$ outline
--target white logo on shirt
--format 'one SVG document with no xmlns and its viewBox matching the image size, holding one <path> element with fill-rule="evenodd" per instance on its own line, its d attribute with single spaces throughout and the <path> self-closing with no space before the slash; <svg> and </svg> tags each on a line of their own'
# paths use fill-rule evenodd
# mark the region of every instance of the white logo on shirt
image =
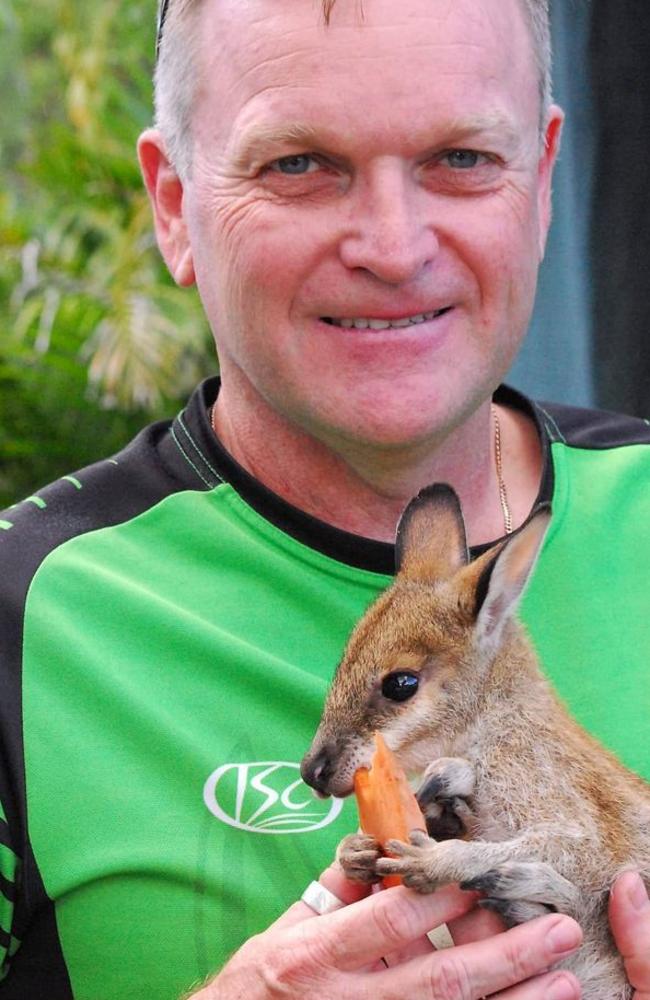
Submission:
<svg viewBox="0 0 650 1000">
<path fill-rule="evenodd" d="M 300 777 L 298 764 L 290 762 L 226 763 L 212 772 L 205 783 L 203 791 L 204 802 L 211 813 L 224 823 L 241 830 L 267 834 L 290 834 L 310 832 L 322 828 L 335 820 L 344 805 L 341 799 L 317 799 Z"/>
</svg>

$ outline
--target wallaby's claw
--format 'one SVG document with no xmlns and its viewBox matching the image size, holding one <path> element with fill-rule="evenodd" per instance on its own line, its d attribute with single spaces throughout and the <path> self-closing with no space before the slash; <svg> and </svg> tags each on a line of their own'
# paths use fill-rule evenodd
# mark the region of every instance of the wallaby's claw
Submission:
<svg viewBox="0 0 650 1000">
<path fill-rule="evenodd" d="M 386 842 L 386 852 L 399 858 L 404 857 L 417 857 L 420 849 L 426 844 L 430 843 L 430 839 L 424 832 L 415 830 L 409 834 L 409 844 L 399 840 L 390 840 Z"/>
<path fill-rule="evenodd" d="M 336 857 L 346 877 L 352 880 L 366 884 L 373 884 L 379 882 L 382 877 L 376 873 L 376 863 L 381 854 L 381 850 L 377 841 L 371 836 L 359 833 L 345 836 L 337 848 Z"/>
<path fill-rule="evenodd" d="M 416 793 L 417 800 L 425 817 L 429 835 L 437 841 L 456 839 L 471 831 L 474 814 L 469 801 L 474 790 L 475 782 L 474 767 L 464 758 L 439 758 L 431 763 L 425 771 L 423 781 Z"/>
<path fill-rule="evenodd" d="M 428 893 L 434 891 L 439 885 L 438 881 L 432 878 L 430 867 L 427 861 L 431 848 L 435 848 L 435 843 L 423 831 L 415 830 L 409 834 L 409 844 L 396 840 L 387 841 L 386 848 L 393 857 L 384 857 L 379 859 L 376 864 L 376 871 L 380 876 L 393 875 L 400 875 L 405 886 L 412 888 L 421 893 Z"/>
<path fill-rule="evenodd" d="M 403 855 L 398 857 L 385 857 L 378 860 L 376 866 L 377 873 L 382 877 L 390 875 L 396 875 L 400 876 L 404 885 L 421 893 L 430 893 L 438 887 L 438 883 L 432 880 L 430 874 L 424 865 L 419 864 L 413 848 L 409 850 L 409 846 L 392 841 L 387 845 L 393 853 L 398 847 Z"/>
<path fill-rule="evenodd" d="M 470 834 L 475 820 L 475 814 L 464 799 L 457 797 L 446 799 L 438 799 L 435 805 L 437 815 L 432 815 L 433 809 L 429 809 L 425 817 L 428 835 L 437 841 L 443 841 L 463 838 L 466 834 Z"/>
<path fill-rule="evenodd" d="M 461 882 L 461 889 L 485 892 L 487 898 L 479 902 L 480 906 L 498 912 L 509 926 L 527 921 L 545 913 L 558 911 L 570 914 L 574 912 L 578 897 L 576 887 L 548 864 L 543 862 L 513 862 L 505 863 L 474 878 Z"/>
</svg>

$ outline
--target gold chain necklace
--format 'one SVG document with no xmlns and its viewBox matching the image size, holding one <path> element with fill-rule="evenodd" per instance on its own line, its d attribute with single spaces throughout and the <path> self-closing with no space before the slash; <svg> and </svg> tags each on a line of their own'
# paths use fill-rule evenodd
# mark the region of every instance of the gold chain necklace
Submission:
<svg viewBox="0 0 650 1000">
<path fill-rule="evenodd" d="M 512 515 L 508 499 L 507 491 L 503 476 L 501 441 L 501 429 L 496 407 L 492 403 L 491 410 L 494 422 L 494 439 L 495 463 L 500 502 L 503 514 L 504 530 L 506 535 L 511 534 L 513 529 L 512 522 Z"/>
</svg>

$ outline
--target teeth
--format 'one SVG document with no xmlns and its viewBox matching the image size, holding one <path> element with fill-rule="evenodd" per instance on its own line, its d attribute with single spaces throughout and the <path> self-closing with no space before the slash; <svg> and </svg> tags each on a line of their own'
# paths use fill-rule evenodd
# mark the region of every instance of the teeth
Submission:
<svg viewBox="0 0 650 1000">
<path fill-rule="evenodd" d="M 392 321 L 367 318 L 343 318 L 337 319 L 331 318 L 327 318 L 330 323 L 336 326 L 347 328 L 381 330 L 392 328 L 403 328 L 414 325 L 417 325 L 435 318 L 448 310 L 446 309 L 441 309 L 436 311 L 428 312 Z"/>
</svg>

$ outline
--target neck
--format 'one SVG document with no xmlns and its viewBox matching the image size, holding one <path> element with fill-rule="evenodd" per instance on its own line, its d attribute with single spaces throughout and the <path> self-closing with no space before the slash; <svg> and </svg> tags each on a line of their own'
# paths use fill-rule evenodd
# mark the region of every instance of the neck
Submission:
<svg viewBox="0 0 650 1000">
<path fill-rule="evenodd" d="M 230 383 L 224 382 L 213 412 L 213 427 L 221 442 L 240 465 L 273 492 L 305 512 L 340 529 L 372 539 L 393 543 L 397 523 L 407 503 L 421 488 L 435 481 L 451 483 L 462 501 L 469 545 L 479 545 L 502 536 L 505 530 L 494 457 L 494 428 L 488 399 L 460 423 L 423 442 L 387 447 L 341 439 L 331 440 L 298 427 L 268 405 L 249 386 L 232 391 Z M 515 527 L 526 518 L 537 494 L 541 470 L 540 454 L 536 431 L 519 426 L 520 414 L 500 410 L 503 468 Z"/>
</svg>

